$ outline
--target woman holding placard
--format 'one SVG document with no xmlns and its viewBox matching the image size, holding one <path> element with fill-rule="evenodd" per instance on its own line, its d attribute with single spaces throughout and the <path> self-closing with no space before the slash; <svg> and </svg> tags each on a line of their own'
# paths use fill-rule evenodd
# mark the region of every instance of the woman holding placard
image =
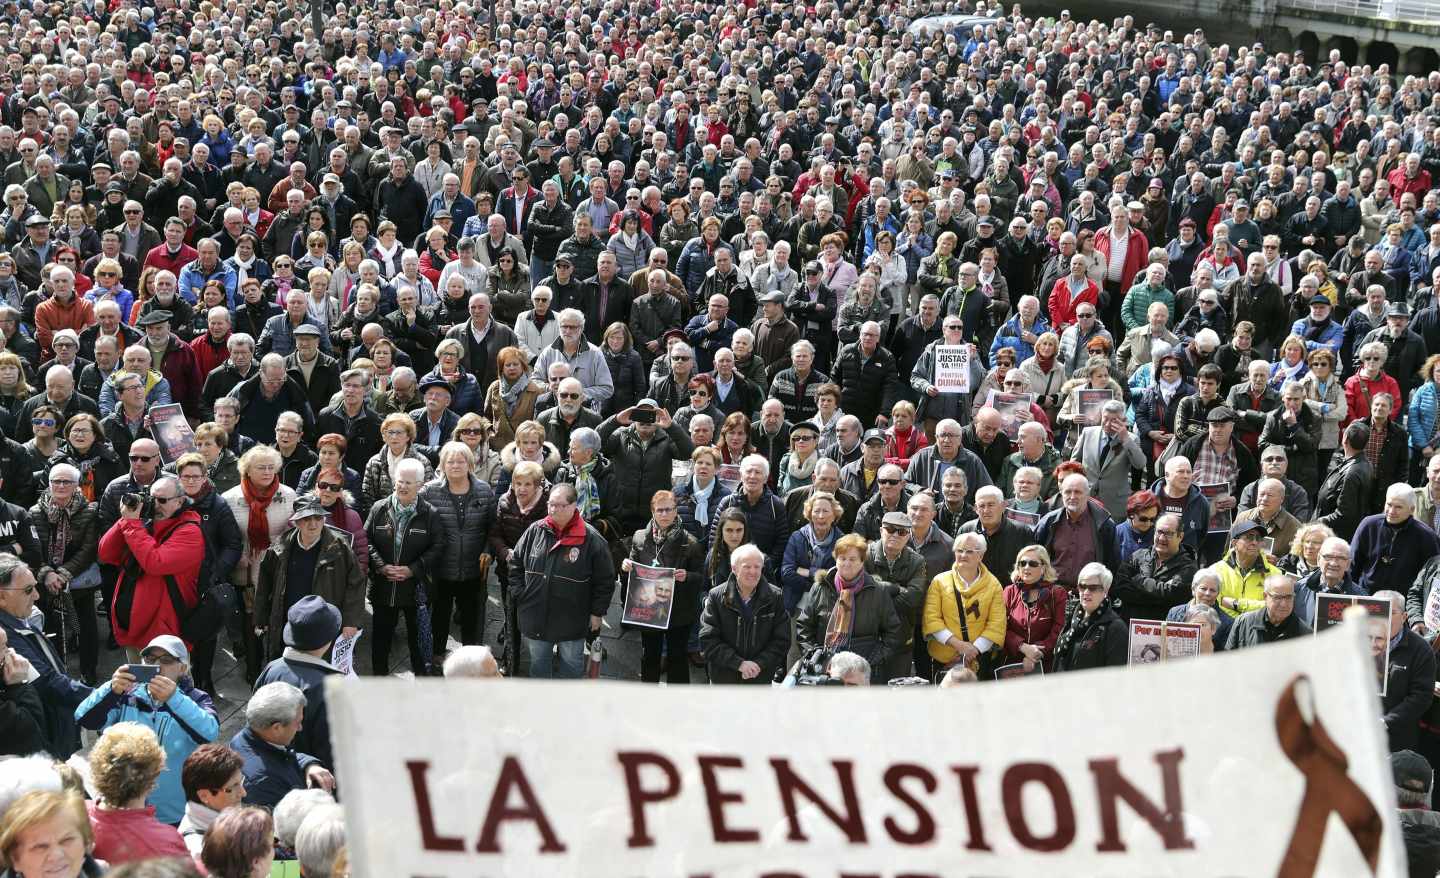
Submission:
<svg viewBox="0 0 1440 878">
<path fill-rule="evenodd" d="M 641 680 L 647 682 L 659 682 L 663 670 L 668 684 L 689 684 L 690 670 L 686 661 L 687 643 L 692 625 L 698 620 L 702 588 L 706 585 L 703 573 L 704 551 L 698 540 L 686 530 L 679 520 L 675 494 L 661 490 L 651 497 L 652 519 L 645 527 L 635 532 L 630 541 L 630 556 L 622 561 L 621 570 L 633 577 L 637 565 L 672 569 L 674 579 L 669 614 L 664 627 L 641 627 Z"/>
</svg>

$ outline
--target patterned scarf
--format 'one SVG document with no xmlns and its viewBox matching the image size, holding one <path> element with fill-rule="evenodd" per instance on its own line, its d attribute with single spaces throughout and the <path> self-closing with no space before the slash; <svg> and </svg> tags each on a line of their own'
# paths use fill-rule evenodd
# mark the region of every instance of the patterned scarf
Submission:
<svg viewBox="0 0 1440 878">
<path fill-rule="evenodd" d="M 594 457 L 587 463 L 576 468 L 575 486 L 577 493 L 577 505 L 583 518 L 588 521 L 593 521 L 599 516 L 600 508 L 600 501 L 598 485 L 593 476 L 593 472 L 598 462 L 598 457 Z"/>
<path fill-rule="evenodd" d="M 88 501 L 78 490 L 65 507 L 56 507 L 49 491 L 42 494 L 38 504 L 50 525 L 49 544 L 44 548 L 49 565 L 57 568 L 62 565 L 69 540 L 70 526 L 72 516 L 83 510 Z"/>
<path fill-rule="evenodd" d="M 512 384 L 502 374 L 499 379 L 500 385 L 500 394 L 507 407 L 507 414 L 513 414 L 522 394 L 529 385 L 530 381 L 528 375 L 524 375 Z"/>
<path fill-rule="evenodd" d="M 825 644 L 827 649 L 838 649 L 849 643 L 853 628 L 855 597 L 865 582 L 863 573 L 855 582 L 846 582 L 837 571 L 833 582 L 839 594 L 826 629 Z"/>
<path fill-rule="evenodd" d="M 403 543 L 409 527 L 416 513 L 417 503 L 406 506 L 401 504 L 396 494 L 391 494 L 391 506 L 395 529 L 395 540 L 394 549 L 396 559 L 400 559 Z"/>
</svg>

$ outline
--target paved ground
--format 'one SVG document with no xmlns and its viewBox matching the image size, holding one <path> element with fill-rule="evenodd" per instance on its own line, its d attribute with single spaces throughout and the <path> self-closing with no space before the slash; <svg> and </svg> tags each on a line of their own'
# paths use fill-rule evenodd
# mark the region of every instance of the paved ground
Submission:
<svg viewBox="0 0 1440 878">
<path fill-rule="evenodd" d="M 244 707 L 251 692 L 250 681 L 245 679 L 244 662 L 235 659 L 226 636 L 222 635 L 213 670 L 218 692 L 212 692 L 221 723 L 221 740 L 226 741 L 243 726 Z M 602 629 L 601 638 L 607 652 L 601 675 L 608 678 L 639 681 L 640 639 L 638 632 L 621 630 L 619 622 L 621 607 L 618 593 Z M 492 582 L 485 636 L 486 644 L 498 649 L 502 612 L 496 587 Z M 408 675 L 410 666 L 402 620 L 394 638 L 391 652 L 395 662 L 389 673 Z M 104 679 L 126 660 L 123 650 L 106 650 L 103 644 L 98 669 Z M 363 636 L 358 645 L 356 660 L 357 671 L 369 675 L 371 668 L 368 640 Z M 705 670 L 692 668 L 692 680 L 698 683 L 706 681 Z M 459 646 L 458 623 L 451 632 L 451 648 Z M 100 632 L 102 640 L 106 635 L 108 625 L 102 618 Z M 71 656 L 71 673 L 77 673 L 76 658 Z"/>
</svg>

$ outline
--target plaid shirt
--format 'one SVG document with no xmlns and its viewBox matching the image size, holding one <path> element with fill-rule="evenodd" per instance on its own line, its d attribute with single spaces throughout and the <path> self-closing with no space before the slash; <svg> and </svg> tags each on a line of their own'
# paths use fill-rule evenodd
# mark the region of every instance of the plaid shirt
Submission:
<svg viewBox="0 0 1440 878">
<path fill-rule="evenodd" d="M 1234 439 L 1224 454 L 1216 453 L 1210 440 L 1202 443 L 1196 460 L 1192 463 L 1194 484 L 1201 485 L 1223 483 L 1230 485 L 1231 495 L 1238 495 L 1238 487 L 1235 482 L 1238 472 L 1238 466 L 1234 446 Z"/>
</svg>

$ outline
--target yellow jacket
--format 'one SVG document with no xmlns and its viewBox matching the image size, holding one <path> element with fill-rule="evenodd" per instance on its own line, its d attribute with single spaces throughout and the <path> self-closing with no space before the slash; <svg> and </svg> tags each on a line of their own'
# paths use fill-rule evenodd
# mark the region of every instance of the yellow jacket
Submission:
<svg viewBox="0 0 1440 878">
<path fill-rule="evenodd" d="M 1001 583 L 982 564 L 979 579 L 968 590 L 953 568 L 935 577 L 928 586 L 923 613 L 923 632 L 927 638 L 927 650 L 932 658 L 946 665 L 958 658 L 958 651 L 930 637 L 943 630 L 948 630 L 956 637 L 973 643 L 983 636 L 993 643 L 992 651 L 1003 650 L 1007 624 L 1006 611 Z M 961 625 L 961 610 L 957 603 L 957 588 L 964 604 L 965 626 Z M 962 636 L 967 629 L 969 638 Z"/>
<path fill-rule="evenodd" d="M 1264 607 L 1263 581 L 1267 576 L 1283 572 L 1267 560 L 1263 554 L 1258 556 L 1256 565 L 1242 573 L 1233 550 L 1210 568 L 1219 576 L 1221 583 L 1216 608 L 1235 618 L 1243 613 Z M 1240 610 L 1233 610 L 1223 606 L 1223 598 L 1235 598 L 1239 600 Z"/>
</svg>

